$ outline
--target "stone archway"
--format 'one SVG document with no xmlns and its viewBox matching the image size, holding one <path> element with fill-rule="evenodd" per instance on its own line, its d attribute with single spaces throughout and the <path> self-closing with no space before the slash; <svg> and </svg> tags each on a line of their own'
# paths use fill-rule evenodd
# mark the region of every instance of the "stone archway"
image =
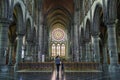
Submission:
<svg viewBox="0 0 120 80">
<path fill-rule="evenodd" d="M 30 57 L 31 48 L 32 42 L 31 38 L 32 34 L 31 25 L 32 27 L 31 22 L 29 18 L 26 20 L 26 29 L 25 33 L 26 31 L 25 38 L 25 44 L 23 44 L 25 52 L 24 55 L 24 60 L 28 62 L 29 60 L 30 62 L 29 58 L 30 60 L 29 56 Z"/>
<path fill-rule="evenodd" d="M 93 57 L 91 50 L 91 33 L 90 29 L 91 27 L 90 20 L 88 18 L 86 21 L 86 24 L 85 28 L 86 26 L 85 30 L 85 34 L 84 32 L 85 36 L 85 43 L 86 51 L 85 49 L 86 53 L 86 62 L 91 62 L 92 60 L 92 55 Z"/>
<path fill-rule="evenodd" d="M 8 32 L 9 44 L 8 48 L 9 50 L 9 58 L 8 63 L 9 65 L 13 65 L 15 63 L 16 49 L 16 40 L 17 36 L 16 32 L 17 20 L 15 13 L 14 11 L 13 16 L 13 20 L 10 25 L 9 28 Z"/>
<path fill-rule="evenodd" d="M 100 62 L 100 46 L 99 48 L 100 44 L 99 43 L 100 39 L 99 34 L 100 36 L 100 17 L 102 10 L 102 6 L 100 4 L 96 4 L 95 11 L 94 12 L 93 21 L 92 25 L 93 25 L 91 29 L 91 31 L 94 45 L 93 43 L 94 52 L 93 50 L 94 57 L 96 62 Z"/>
<path fill-rule="evenodd" d="M 24 24 L 23 20 L 24 21 L 23 15 L 23 11 L 22 6 L 20 3 L 16 3 L 13 9 L 14 12 L 15 10 L 16 19 L 17 17 L 17 21 L 16 24 L 17 22 L 16 28 L 16 32 L 15 32 L 17 36 L 16 41 L 16 58 L 15 56 L 16 62 L 15 60 L 16 64 L 15 62 L 15 69 L 14 67 L 15 71 L 16 71 L 18 67 L 18 63 L 22 61 L 21 58 L 22 49 L 23 41 L 23 37 L 25 33 L 24 30 L 25 32 L 25 26 L 22 24 Z"/>
</svg>

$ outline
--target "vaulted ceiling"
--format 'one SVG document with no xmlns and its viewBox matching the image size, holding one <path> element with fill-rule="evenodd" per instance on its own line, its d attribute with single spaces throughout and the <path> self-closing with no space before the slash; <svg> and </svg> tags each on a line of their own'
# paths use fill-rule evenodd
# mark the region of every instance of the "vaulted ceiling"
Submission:
<svg viewBox="0 0 120 80">
<path fill-rule="evenodd" d="M 47 26 L 51 27 L 55 25 L 56 24 L 60 24 L 64 26 L 64 27 L 68 27 L 70 23 L 70 22 L 72 19 L 72 18 L 74 11 L 74 5 L 73 0 L 43 0 L 43 10 L 42 8 L 44 17 L 44 22 L 47 23 Z"/>
</svg>

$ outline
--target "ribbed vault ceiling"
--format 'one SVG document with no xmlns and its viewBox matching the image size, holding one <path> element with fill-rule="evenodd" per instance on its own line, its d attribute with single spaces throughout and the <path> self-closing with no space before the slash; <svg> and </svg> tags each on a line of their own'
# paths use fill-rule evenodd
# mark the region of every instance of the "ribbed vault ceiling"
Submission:
<svg viewBox="0 0 120 80">
<path fill-rule="evenodd" d="M 72 9 L 74 9 L 73 4 L 73 0 L 44 0 L 43 3 L 43 13 L 46 19 L 43 21 L 47 21 L 44 23 L 47 23 L 48 26 L 51 27 L 55 25 L 56 24 L 61 24 L 65 27 L 67 27 L 68 26 L 70 22 L 72 17 L 70 16 L 73 15 L 74 10 Z"/>
</svg>

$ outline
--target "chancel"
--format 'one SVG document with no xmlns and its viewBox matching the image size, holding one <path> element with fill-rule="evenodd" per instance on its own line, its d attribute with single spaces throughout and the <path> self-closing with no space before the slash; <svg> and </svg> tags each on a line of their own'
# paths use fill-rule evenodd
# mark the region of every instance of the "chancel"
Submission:
<svg viewBox="0 0 120 80">
<path fill-rule="evenodd" d="M 120 0 L 0 0 L 0 80 L 116 80 L 120 79 L 120 33 Z M 57 73 L 55 62 L 56 56 L 60 57 L 59 71 Z M 61 65 L 64 65 L 64 71 L 61 70 Z"/>
</svg>

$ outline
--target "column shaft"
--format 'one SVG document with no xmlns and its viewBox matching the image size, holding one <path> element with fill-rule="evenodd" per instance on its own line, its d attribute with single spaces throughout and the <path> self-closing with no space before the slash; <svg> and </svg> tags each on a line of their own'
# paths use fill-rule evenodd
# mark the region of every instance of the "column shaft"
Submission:
<svg viewBox="0 0 120 80">
<path fill-rule="evenodd" d="M 93 38 L 94 45 L 93 43 L 94 50 L 94 54 L 95 62 L 100 62 L 100 56 L 99 43 L 99 36 L 98 35 L 94 35 Z"/>
<path fill-rule="evenodd" d="M 22 41 L 23 42 L 22 38 L 23 40 L 23 34 L 18 34 L 17 38 L 18 36 L 17 45 L 16 58 L 16 63 L 15 64 L 14 71 L 18 70 L 18 63 L 22 62 L 21 61 L 22 48 L 22 43 L 23 45 Z"/>
<path fill-rule="evenodd" d="M 4 18 L 0 19 L 0 71 L 4 71 L 2 72 L 8 71 L 8 67 L 6 65 L 6 55 L 7 53 L 6 54 L 7 48 L 8 44 L 7 46 L 8 42 L 7 44 L 8 40 L 8 31 L 9 21 L 6 19 L 2 19 Z"/>
<path fill-rule="evenodd" d="M 118 55 L 117 50 L 116 37 L 116 33 L 114 24 L 110 24 L 112 25 L 108 25 L 108 44 L 109 50 L 110 60 L 110 64 L 118 64 Z"/>
<path fill-rule="evenodd" d="M 9 54 L 9 60 L 8 65 L 12 65 L 12 55 L 14 47 L 13 43 L 10 43 L 10 47 Z"/>
</svg>

